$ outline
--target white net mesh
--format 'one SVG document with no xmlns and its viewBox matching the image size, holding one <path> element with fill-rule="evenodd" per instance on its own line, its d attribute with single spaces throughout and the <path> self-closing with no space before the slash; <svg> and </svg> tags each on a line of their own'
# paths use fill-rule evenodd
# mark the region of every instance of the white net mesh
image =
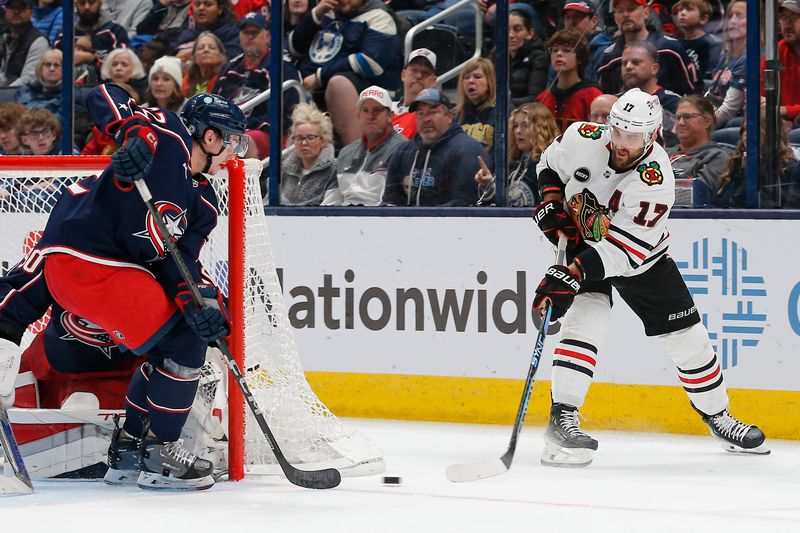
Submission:
<svg viewBox="0 0 800 533">
<path fill-rule="evenodd" d="M 247 160 L 245 164 L 246 190 L 246 226 L 242 243 L 229 243 L 235 246 L 244 246 L 245 268 L 244 324 L 245 356 L 244 369 L 248 384 L 283 452 L 291 463 L 316 467 L 331 466 L 341 469 L 344 476 L 380 472 L 384 466 L 382 455 L 371 442 L 343 424 L 319 399 L 306 381 L 285 309 L 282 292 L 272 256 L 259 186 L 261 163 L 256 160 Z M 0 163 L 0 222 L 4 229 L 0 238 L 0 258 L 4 273 L 25 255 L 46 223 L 47 216 L 62 188 L 75 181 L 77 177 L 98 172 L 89 168 L 84 171 L 44 170 L 55 163 L 42 164 L 43 157 L 36 157 L 23 168 L 5 169 Z M 202 262 L 222 291 L 228 294 L 228 203 L 227 174 L 224 170 L 211 179 L 219 200 L 221 214 L 217 226 L 203 252 Z M 270 473 L 279 471 L 270 448 L 249 411 L 246 407 L 245 460 L 247 471 L 254 473 Z M 74 178 L 63 178 L 65 173 L 78 175 Z"/>
</svg>

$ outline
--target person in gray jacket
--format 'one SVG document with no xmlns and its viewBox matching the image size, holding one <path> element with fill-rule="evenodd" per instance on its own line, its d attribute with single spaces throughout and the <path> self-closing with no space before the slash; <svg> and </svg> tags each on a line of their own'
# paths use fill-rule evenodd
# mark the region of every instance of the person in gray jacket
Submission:
<svg viewBox="0 0 800 533">
<path fill-rule="evenodd" d="M 362 129 L 362 139 L 354 142 L 342 148 L 336 161 L 338 176 L 338 186 L 332 190 L 330 195 L 323 205 L 355 205 L 376 206 L 380 204 L 386 180 L 388 158 L 398 146 L 404 143 L 407 139 L 395 131 L 392 125 L 393 114 L 391 98 L 386 90 L 377 86 L 371 86 L 360 93 L 357 103 L 357 117 Z"/>
<path fill-rule="evenodd" d="M 712 141 L 711 136 L 715 121 L 714 107 L 709 100 L 699 95 L 689 95 L 680 100 L 675 117 L 675 134 L 680 144 L 667 149 L 676 179 L 692 179 L 699 180 L 705 186 L 700 195 L 695 194 L 695 198 L 706 198 L 710 200 L 716 196 L 720 188 L 720 177 L 726 169 L 731 155 L 731 149 Z M 695 181 L 694 190 L 698 191 L 699 186 Z M 707 204 L 703 202 L 697 207 Z"/>
<path fill-rule="evenodd" d="M 390 159 L 382 205 L 389 206 L 473 206 L 478 198 L 477 184 L 473 178 L 480 168 L 479 157 L 486 158 L 487 154 L 480 143 L 465 133 L 453 119 L 450 102 L 437 88 L 426 88 L 420 92 L 409 109 L 416 114 L 417 135 L 397 148 Z"/>
<path fill-rule="evenodd" d="M 319 110 L 312 104 L 303 103 L 296 106 L 292 113 L 292 123 L 290 134 L 293 146 L 283 152 L 280 191 L 280 204 L 287 206 L 318 206 L 324 203 L 337 185 L 337 176 L 334 158 L 333 129 L 330 118 Z"/>
</svg>

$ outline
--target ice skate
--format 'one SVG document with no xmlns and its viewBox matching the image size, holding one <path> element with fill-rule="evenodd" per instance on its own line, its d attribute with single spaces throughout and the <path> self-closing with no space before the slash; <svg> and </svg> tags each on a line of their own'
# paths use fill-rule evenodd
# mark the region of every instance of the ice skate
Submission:
<svg viewBox="0 0 800 533">
<path fill-rule="evenodd" d="M 757 426 L 745 424 L 734 417 L 726 409 L 714 415 L 706 415 L 695 408 L 709 428 L 713 438 L 719 441 L 724 450 L 734 453 L 760 454 L 764 455 L 769 454 L 770 450 L 765 442 L 765 435 Z"/>
<path fill-rule="evenodd" d="M 592 453 L 598 449 L 598 442 L 580 429 L 579 414 L 577 408 L 562 403 L 554 403 L 551 408 L 548 428 L 544 434 L 545 446 L 540 459 L 541 464 L 548 466 L 569 467 L 585 467 L 592 463 Z"/>
<path fill-rule="evenodd" d="M 114 430 L 108 452 L 108 469 L 104 477 L 105 483 L 112 485 L 130 485 L 135 484 L 140 473 L 139 458 L 140 441 L 129 434 L 118 425 L 119 419 L 115 416 L 115 423 L 117 426 Z"/>
<path fill-rule="evenodd" d="M 137 482 L 139 488 L 151 490 L 202 490 L 210 488 L 214 483 L 213 474 L 213 465 L 210 461 L 198 457 L 183 446 L 183 439 L 170 442 L 163 442 L 153 437 L 147 436 L 142 443 L 140 451 L 140 464 L 141 470 Z"/>
</svg>

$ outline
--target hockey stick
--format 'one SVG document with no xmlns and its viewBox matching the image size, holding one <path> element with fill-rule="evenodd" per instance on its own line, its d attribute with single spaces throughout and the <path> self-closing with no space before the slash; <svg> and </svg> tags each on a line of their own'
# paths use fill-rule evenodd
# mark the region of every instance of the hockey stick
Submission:
<svg viewBox="0 0 800 533">
<path fill-rule="evenodd" d="M 340 471 L 332 468 L 310 471 L 300 470 L 289 463 L 281 450 L 242 373 L 224 338 L 216 340 L 216 345 L 225 357 L 227 364 L 240 388 L 243 396 L 273 452 L 287 479 L 293 484 L 306 488 L 324 489 L 339 486 L 341 479 Z M 185 282 L 190 289 L 194 303 L 200 307 L 204 307 L 204 301 L 172 236 L 152 201 L 152 194 L 143 179 L 134 180 L 135 185 L 154 221 Z"/>
<path fill-rule="evenodd" d="M 507 451 L 498 459 L 478 463 L 454 464 L 447 467 L 446 472 L 447 478 L 453 482 L 460 482 L 473 481 L 499 475 L 508 471 L 512 463 L 518 439 L 524 420 L 533 386 L 535 376 L 543 350 L 545 341 L 548 331 L 548 327 L 540 327 L 525 383 L 521 400 L 516 417 Z M 567 239 L 562 236 L 559 240 L 558 247 L 557 264 L 563 264 L 566 250 Z M 552 304 L 547 300 L 542 324 L 549 325 L 552 312 Z"/>
<path fill-rule="evenodd" d="M 32 493 L 34 489 L 12 430 L 7 411 L 4 405 L 0 402 L 0 445 L 2 448 L 6 467 L 10 466 L 11 475 L 0 475 L 0 494 L 28 494 Z"/>
</svg>

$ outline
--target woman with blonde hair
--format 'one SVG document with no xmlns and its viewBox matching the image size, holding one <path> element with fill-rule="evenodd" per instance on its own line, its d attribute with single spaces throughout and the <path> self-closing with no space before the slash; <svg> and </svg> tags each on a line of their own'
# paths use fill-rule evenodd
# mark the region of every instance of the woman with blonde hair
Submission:
<svg viewBox="0 0 800 533">
<path fill-rule="evenodd" d="M 508 158 L 510 166 L 514 168 L 507 176 L 506 189 L 507 207 L 533 207 L 540 202 L 536 170 L 541 154 L 560 132 L 555 119 L 549 109 L 541 103 L 533 103 L 521 106 L 512 111 L 509 118 L 508 133 L 514 137 L 508 144 Z M 483 163 L 475 178 L 479 185 L 480 198 L 477 205 L 492 205 L 495 198 L 495 178 Z"/>
<path fill-rule="evenodd" d="M 705 95 L 714 105 L 716 109 L 716 127 L 723 127 L 730 119 L 740 116 L 744 106 L 745 93 L 747 24 L 746 20 L 747 2 L 743 0 L 734 0 L 728 5 L 725 15 L 723 34 L 723 51 L 719 63 L 712 74 L 712 80 L 709 88 Z"/>
<path fill-rule="evenodd" d="M 494 138 L 494 134 L 496 95 L 496 77 L 494 63 L 488 58 L 476 58 L 467 62 L 459 77 L 457 95 L 455 118 L 465 132 L 476 140 L 483 144 L 487 152 L 491 152 Z"/>
<path fill-rule="evenodd" d="M 225 47 L 220 39 L 211 32 L 206 31 L 199 34 L 192 47 L 191 60 L 191 65 L 183 78 L 182 85 L 182 93 L 185 98 L 189 98 L 194 95 L 203 92 L 210 92 L 223 66 L 227 60 Z"/>
<path fill-rule="evenodd" d="M 142 63 L 136 54 L 129 48 L 117 48 L 111 51 L 101 66 L 100 74 L 102 81 L 113 83 L 119 85 L 126 84 L 132 86 L 137 93 L 141 94 L 146 88 L 147 83 L 146 76 Z"/>
<path fill-rule="evenodd" d="M 337 173 L 335 164 L 333 140 L 333 127 L 330 117 L 316 108 L 314 104 L 301 103 L 294 108 L 291 119 L 290 138 L 293 144 L 282 154 L 282 170 L 280 188 L 280 205 L 299 206 L 320 206 L 338 186 Z M 262 181 L 266 179 L 267 168 L 265 168 Z"/>
</svg>

